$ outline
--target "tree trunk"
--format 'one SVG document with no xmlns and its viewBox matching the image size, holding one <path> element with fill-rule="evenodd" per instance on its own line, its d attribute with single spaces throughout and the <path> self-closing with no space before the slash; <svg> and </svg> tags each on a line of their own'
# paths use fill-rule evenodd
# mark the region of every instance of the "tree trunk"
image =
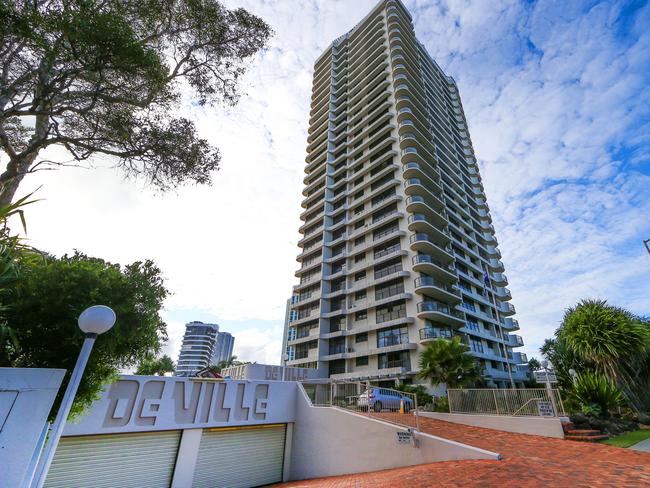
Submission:
<svg viewBox="0 0 650 488">
<path fill-rule="evenodd" d="M 12 201 L 17 190 L 22 180 L 36 158 L 39 152 L 34 152 L 27 155 L 16 162 L 10 162 L 6 170 L 0 176 L 0 206 L 9 205 Z"/>
</svg>

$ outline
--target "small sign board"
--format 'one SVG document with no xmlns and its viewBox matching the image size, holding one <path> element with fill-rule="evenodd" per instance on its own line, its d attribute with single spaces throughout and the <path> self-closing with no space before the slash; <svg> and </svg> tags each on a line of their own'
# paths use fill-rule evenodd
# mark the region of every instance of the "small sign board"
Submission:
<svg viewBox="0 0 650 488">
<path fill-rule="evenodd" d="M 397 442 L 401 444 L 410 444 L 411 442 L 412 436 L 412 432 L 407 432 L 399 431 L 395 434 L 397 434 Z"/>
<path fill-rule="evenodd" d="M 541 371 L 535 371 L 534 374 L 535 376 L 535 380 L 540 383 L 557 383 L 557 377 L 555 372 L 553 371 L 547 371 L 549 372 Z"/>
<path fill-rule="evenodd" d="M 539 416 L 544 417 L 553 417 L 555 416 L 552 402 L 548 401 L 544 401 L 538 400 L 537 405 Z"/>
</svg>

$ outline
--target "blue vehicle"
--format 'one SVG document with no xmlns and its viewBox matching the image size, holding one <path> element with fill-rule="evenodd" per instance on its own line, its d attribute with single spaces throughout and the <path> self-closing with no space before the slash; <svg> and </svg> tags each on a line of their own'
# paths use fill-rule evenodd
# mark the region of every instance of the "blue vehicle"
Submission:
<svg viewBox="0 0 650 488">
<path fill-rule="evenodd" d="M 403 408 L 404 413 L 408 413 L 414 406 L 412 398 L 407 395 L 395 390 L 377 387 L 371 387 L 359 396 L 358 405 L 363 411 L 371 408 L 376 412 L 380 412 L 385 409 L 392 411 L 398 411 Z"/>
</svg>

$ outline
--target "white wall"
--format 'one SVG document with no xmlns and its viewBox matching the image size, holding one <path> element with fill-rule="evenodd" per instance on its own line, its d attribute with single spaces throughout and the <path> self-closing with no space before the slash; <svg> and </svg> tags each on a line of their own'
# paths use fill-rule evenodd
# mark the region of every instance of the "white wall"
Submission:
<svg viewBox="0 0 650 488">
<path fill-rule="evenodd" d="M 42 434 L 49 413 L 65 373 L 64 369 L 0 368 L 0 488 L 15 488 L 22 485 L 23 479 L 27 476 L 31 461 Z"/>
<path fill-rule="evenodd" d="M 499 416 L 489 415 L 459 414 L 428 412 L 422 412 L 421 416 L 433 418 L 450 422 L 467 425 L 481 427 L 510 432 L 557 438 L 563 438 L 564 434 L 561 423 L 560 418 L 527 417 Z"/>
<path fill-rule="evenodd" d="M 416 448 L 409 444 L 401 444 L 397 442 L 397 432 L 408 430 L 392 424 L 361 416 L 341 409 L 326 407 L 313 407 L 300 385 L 296 400 L 296 420 L 292 444 L 291 467 L 291 480 L 373 471 L 439 461 L 477 459 L 498 460 L 498 454 L 426 434 L 418 434 L 420 447 Z"/>
</svg>

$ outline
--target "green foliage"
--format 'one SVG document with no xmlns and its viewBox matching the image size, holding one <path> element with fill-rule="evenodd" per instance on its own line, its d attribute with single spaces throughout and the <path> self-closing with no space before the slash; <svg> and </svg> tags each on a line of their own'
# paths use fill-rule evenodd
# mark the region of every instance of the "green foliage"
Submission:
<svg viewBox="0 0 650 488">
<path fill-rule="evenodd" d="M 141 361 L 136 370 L 136 375 L 155 375 L 162 376 L 166 373 L 173 373 L 175 370 L 175 364 L 170 356 L 164 355 L 158 358 L 147 358 Z"/>
<path fill-rule="evenodd" d="M 538 359 L 532 357 L 528 362 L 529 369 L 531 372 L 538 371 L 542 369 L 541 365 Z"/>
<path fill-rule="evenodd" d="M 0 1 L 0 70 L 4 73 L 0 89 L 0 146 L 7 161 L 6 169 L 0 176 L 0 202 L 10 202 L 22 178 L 29 173 L 55 163 L 38 158 L 40 151 L 57 144 L 77 164 L 95 156 L 111 156 L 127 176 L 140 176 L 148 183 L 163 190 L 187 182 L 208 183 L 220 160 L 219 151 L 199 137 L 192 121 L 174 116 L 183 96 L 188 96 L 200 105 L 222 102 L 233 106 L 239 98 L 239 81 L 250 59 L 265 47 L 272 31 L 264 21 L 243 9 L 228 10 L 217 0 L 188 1 L 180 0 L 136 0 L 104 1 L 97 0 L 39 1 Z"/>
<path fill-rule="evenodd" d="M 440 338 L 430 342 L 420 356 L 418 377 L 429 380 L 433 386 L 443 383 L 449 388 L 461 387 L 476 382 L 480 377 L 479 370 L 475 359 L 470 355 L 466 353 L 470 350 L 467 346 L 461 343 L 459 338 L 455 337 L 450 340 Z"/>
<path fill-rule="evenodd" d="M 450 413 L 448 397 L 446 396 L 442 396 L 440 397 L 436 397 L 435 400 L 435 404 L 434 409 L 436 412 L 445 413 Z"/>
<path fill-rule="evenodd" d="M 408 393 L 414 394 L 416 396 L 417 402 L 418 407 L 422 407 L 428 404 L 433 404 L 433 397 L 427 392 L 426 388 L 422 385 L 417 385 L 400 383 L 395 389 Z"/>
<path fill-rule="evenodd" d="M 608 305 L 604 300 L 582 300 L 580 303 L 566 311 L 561 325 L 557 330 L 553 339 L 547 339 L 541 349 L 542 354 L 554 365 L 561 387 L 568 392 L 573 386 L 569 370 L 573 369 L 577 372 L 594 372 L 604 376 L 612 383 L 621 388 L 633 406 L 638 410 L 650 407 L 650 321 L 646 318 L 638 317 L 623 308 Z"/>
<path fill-rule="evenodd" d="M 24 207 L 36 201 L 30 199 L 33 194 L 29 194 L 13 203 L 0 206 L 0 364 L 8 364 L 10 357 L 16 354 L 20 346 L 16 333 L 6 320 L 6 313 L 11 304 L 12 285 L 19 279 L 21 264 L 38 259 L 42 259 L 42 255 L 30 247 L 25 245 L 18 236 L 12 235 L 8 226 L 8 222 L 11 217 L 19 217 L 23 228 L 26 232 L 26 223 L 24 215 Z"/>
<path fill-rule="evenodd" d="M 585 415 L 604 416 L 608 416 L 613 409 L 626 405 L 627 401 L 623 391 L 604 376 L 599 374 L 588 372 L 584 372 L 576 376 L 572 390 L 569 391 L 568 398 L 580 406 L 581 410 Z"/>
<path fill-rule="evenodd" d="M 238 366 L 246 364 L 250 364 L 250 361 L 238 361 L 236 355 L 232 355 L 226 360 L 221 361 L 217 364 L 210 366 L 219 373 L 224 369 L 233 366 Z"/>
<path fill-rule="evenodd" d="M 597 372 L 616 382 L 622 380 L 626 374 L 624 370 L 630 363 L 630 359 L 639 355 L 645 356 L 650 345 L 650 329 L 629 312 L 621 308 L 607 305 L 606 301 L 600 300 L 584 300 L 576 306 L 566 311 L 562 324 L 556 335 L 558 340 L 564 344 L 569 352 L 586 363 L 592 365 Z"/>
<path fill-rule="evenodd" d="M 167 295 L 159 269 L 151 261 L 137 262 L 123 267 L 81 254 L 58 258 L 50 257 L 45 261 L 34 261 L 22 267 L 20 277 L 11 287 L 11 306 L 6 312 L 6 319 L 15 332 L 20 348 L 2 366 L 22 367 L 63 368 L 67 370 L 67 378 L 71 374 L 84 338 L 77 325 L 78 315 L 89 306 L 99 304 L 109 305 L 116 312 L 117 321 L 113 329 L 98 338 L 87 366 L 71 414 L 78 415 L 99 395 L 105 383 L 114 379 L 121 369 L 130 368 L 159 352 L 162 341 L 167 339 L 166 325 L 160 317 L 163 301 Z M 57 404 L 64 392 L 61 388 Z"/>
</svg>

